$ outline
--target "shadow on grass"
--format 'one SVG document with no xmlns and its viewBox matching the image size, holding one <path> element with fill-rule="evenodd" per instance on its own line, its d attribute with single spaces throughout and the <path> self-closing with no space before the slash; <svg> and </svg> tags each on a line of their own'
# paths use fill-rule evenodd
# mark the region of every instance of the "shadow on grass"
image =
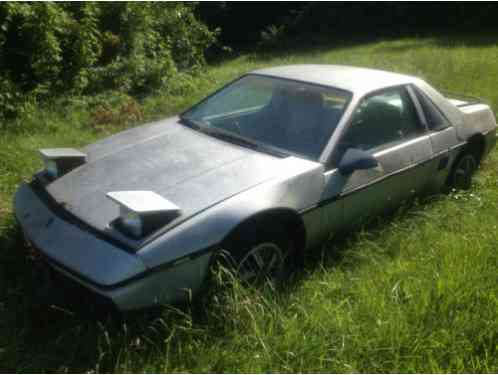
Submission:
<svg viewBox="0 0 498 375">
<path fill-rule="evenodd" d="M 148 353 L 163 345 L 166 338 L 182 330 L 183 335 L 176 334 L 174 341 L 185 339 L 188 329 L 181 330 L 177 328 L 197 326 L 206 333 L 206 325 L 210 324 L 209 335 L 224 335 L 223 319 L 212 319 L 223 300 L 215 296 L 219 288 L 209 291 L 193 304 L 138 312 L 123 317 L 108 309 L 89 310 L 87 306 L 94 306 L 83 294 L 68 294 L 68 290 L 56 284 L 57 290 L 50 290 L 40 295 L 41 284 L 29 252 L 29 247 L 24 243 L 20 229 L 13 219 L 1 236 L 0 243 L 7 244 L 0 255 L 0 312 L 0 326 L 2 333 L 0 340 L 0 371 L 21 372 L 58 371 L 85 372 L 91 370 L 104 372 L 113 370 L 124 350 L 131 349 Z M 321 248 L 306 257 L 303 268 L 294 273 L 289 281 L 276 297 L 282 304 L 317 267 L 332 269 L 336 267 L 356 267 L 356 262 L 344 262 L 346 250 L 361 237 L 357 231 L 336 236 Z M 417 207 L 405 206 L 394 214 L 371 223 L 365 229 L 373 236 L 384 229 L 395 219 L 402 219 L 408 213 L 413 214 L 424 209 L 424 205 Z"/>
<path fill-rule="evenodd" d="M 193 306 L 189 304 L 169 306 L 130 313 L 123 315 L 105 305 L 100 304 L 83 290 L 58 283 L 53 283 L 51 289 L 47 290 L 44 275 L 39 265 L 39 260 L 33 258 L 30 246 L 25 242 L 20 228 L 11 215 L 1 224 L 0 241 L 1 246 L 0 259 L 0 334 L 0 372 L 112 372 L 119 362 L 123 352 L 130 350 L 136 353 L 143 352 L 145 357 L 176 331 L 174 340 L 180 340 L 185 337 L 177 332 L 188 332 L 193 321 L 202 325 L 206 318 L 206 310 L 201 301 Z"/>
<path fill-rule="evenodd" d="M 29 246 L 25 243 L 20 228 L 11 216 L 0 238 L 2 246 L 0 257 L 0 326 L 2 333 L 0 340 L 0 372 L 26 372 L 78 370 L 84 371 L 93 367 L 98 357 L 98 342 L 102 333 L 102 323 L 83 319 L 73 312 L 64 308 L 60 308 L 56 305 L 58 290 L 53 290 L 49 299 L 43 301 L 42 289 L 37 268 L 31 256 Z"/>
<path fill-rule="evenodd" d="M 288 292 L 292 293 L 308 276 L 319 268 L 332 269 L 339 267 L 347 268 L 351 269 L 360 266 L 363 258 L 356 256 L 354 252 L 348 251 L 366 236 L 370 239 L 374 239 L 378 237 L 385 231 L 391 229 L 394 222 L 402 223 L 406 220 L 416 217 L 425 217 L 424 212 L 434 203 L 446 197 L 445 193 L 420 197 L 410 201 L 406 201 L 403 205 L 392 211 L 339 233 L 335 234 L 319 248 L 308 251 L 302 269 L 297 271 L 288 287 Z M 398 256 L 401 249 L 390 248 L 386 253 L 382 253 L 382 255 L 394 258 Z"/>
</svg>

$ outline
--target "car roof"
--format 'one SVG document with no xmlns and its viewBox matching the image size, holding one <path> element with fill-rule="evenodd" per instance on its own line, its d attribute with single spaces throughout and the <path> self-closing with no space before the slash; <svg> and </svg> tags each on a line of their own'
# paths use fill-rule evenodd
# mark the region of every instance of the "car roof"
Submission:
<svg viewBox="0 0 498 375">
<path fill-rule="evenodd" d="M 390 72 L 380 70 L 340 65 L 316 65 L 308 64 L 306 65 L 291 65 L 260 69 L 250 73 L 295 80 L 316 84 L 328 86 L 350 91 L 356 94 L 362 94 L 391 86 L 413 83 L 418 79 L 411 76 Z"/>
</svg>

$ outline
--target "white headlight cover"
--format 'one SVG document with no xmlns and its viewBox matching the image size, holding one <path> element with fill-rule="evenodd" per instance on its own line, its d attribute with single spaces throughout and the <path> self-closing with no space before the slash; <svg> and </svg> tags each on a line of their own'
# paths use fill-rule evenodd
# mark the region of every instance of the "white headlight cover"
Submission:
<svg viewBox="0 0 498 375">
<path fill-rule="evenodd" d="M 115 223 L 119 229 L 135 238 L 140 238 L 167 224 L 171 220 L 180 215 L 181 211 L 180 208 L 161 196 L 151 191 L 119 191 L 107 193 L 107 197 L 117 203 L 120 207 L 119 216 Z"/>
<path fill-rule="evenodd" d="M 65 174 L 78 167 L 86 162 L 86 154 L 77 150 L 68 148 L 55 148 L 53 149 L 40 149 L 39 151 L 45 165 L 45 170 L 50 178 L 55 179 Z"/>
</svg>

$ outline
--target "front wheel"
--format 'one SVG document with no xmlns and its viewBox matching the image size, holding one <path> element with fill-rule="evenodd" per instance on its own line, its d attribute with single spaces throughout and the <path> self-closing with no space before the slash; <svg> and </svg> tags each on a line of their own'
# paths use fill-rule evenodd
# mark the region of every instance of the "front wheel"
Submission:
<svg viewBox="0 0 498 375">
<path fill-rule="evenodd" d="M 222 264 L 226 265 L 240 281 L 244 284 L 258 287 L 267 282 L 277 286 L 281 285 L 292 273 L 297 266 L 300 253 L 296 250 L 290 234 L 286 230 L 266 224 L 256 224 L 244 227 L 243 229 L 233 233 L 222 245 Z"/>
<path fill-rule="evenodd" d="M 282 279 L 285 269 L 285 251 L 274 242 L 262 242 L 250 248 L 238 263 L 236 271 L 237 275 L 242 282 L 252 285 L 260 285 L 265 282 L 277 283 Z"/>
</svg>

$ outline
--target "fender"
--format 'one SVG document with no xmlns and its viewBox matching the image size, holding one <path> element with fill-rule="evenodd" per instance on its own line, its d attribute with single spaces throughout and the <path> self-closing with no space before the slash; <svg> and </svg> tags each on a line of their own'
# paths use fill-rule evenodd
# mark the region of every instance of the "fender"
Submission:
<svg viewBox="0 0 498 375">
<path fill-rule="evenodd" d="M 294 160 L 294 164 L 300 168 L 295 168 L 291 177 L 287 176 L 256 187 L 241 194 L 231 198 L 216 206 L 201 213 L 146 245 L 136 253 L 148 268 L 153 268 L 174 262 L 185 257 L 194 257 L 212 249 L 223 241 L 226 236 L 241 223 L 256 215 L 266 212 L 277 210 L 284 210 L 299 217 L 299 211 L 316 203 L 319 199 L 324 186 L 323 166 L 318 163 L 307 161 L 298 162 Z"/>
</svg>

